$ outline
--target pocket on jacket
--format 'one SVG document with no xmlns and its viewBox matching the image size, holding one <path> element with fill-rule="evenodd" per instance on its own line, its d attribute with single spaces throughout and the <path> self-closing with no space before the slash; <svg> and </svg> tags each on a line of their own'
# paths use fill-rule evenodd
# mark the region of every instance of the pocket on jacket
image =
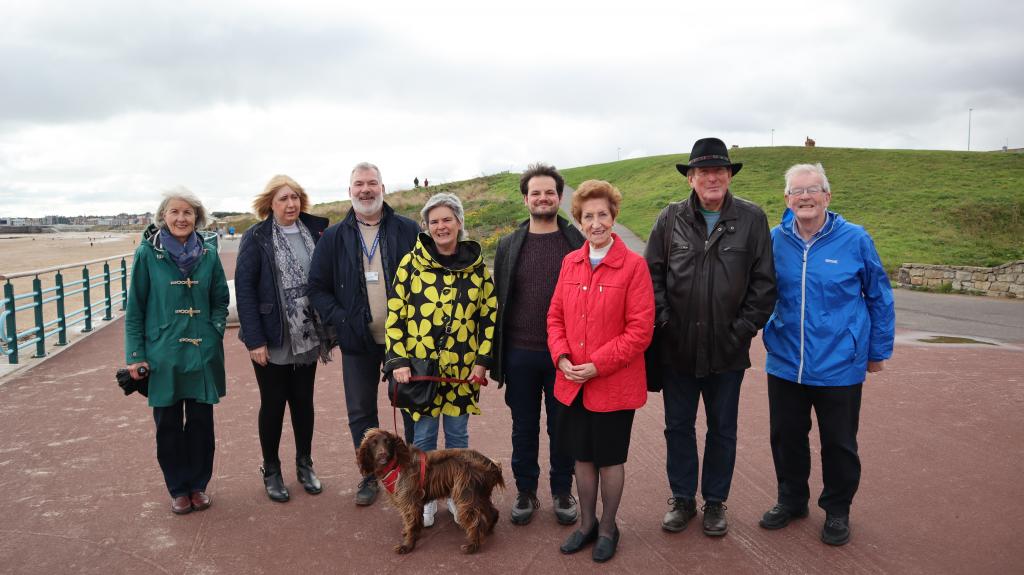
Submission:
<svg viewBox="0 0 1024 575">
<path fill-rule="evenodd" d="M 158 325 L 150 324 L 146 325 L 146 336 L 147 340 L 152 341 L 158 340 L 163 333 L 169 326 L 171 322 L 167 322 Z"/>
<path fill-rule="evenodd" d="M 259 306 L 259 313 L 263 315 L 267 315 L 272 313 L 275 307 L 273 303 L 260 303 Z"/>
</svg>

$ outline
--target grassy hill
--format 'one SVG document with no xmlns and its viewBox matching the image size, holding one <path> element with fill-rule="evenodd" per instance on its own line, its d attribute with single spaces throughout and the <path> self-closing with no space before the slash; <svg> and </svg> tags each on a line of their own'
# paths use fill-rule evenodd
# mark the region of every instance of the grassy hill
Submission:
<svg viewBox="0 0 1024 575">
<path fill-rule="evenodd" d="M 783 196 L 785 169 L 798 162 L 820 162 L 825 166 L 833 191 L 831 208 L 853 222 L 864 226 L 872 235 L 890 275 L 902 262 L 989 266 L 1024 258 L 1024 154 L 1001 153 L 784 147 L 732 149 L 733 160 L 745 163 L 730 187 L 735 194 L 762 205 L 772 226 L 777 224 L 785 207 Z M 687 197 L 690 188 L 674 166 L 688 157 L 683 154 L 634 159 L 562 170 L 568 184 L 574 187 L 586 179 L 606 179 L 617 186 L 625 195 L 619 221 L 646 239 L 655 219 L 666 203 Z M 488 260 L 492 259 L 497 240 L 527 215 L 518 188 L 518 174 L 506 173 L 386 195 L 388 203 L 401 213 L 419 221 L 419 210 L 431 194 L 443 191 L 456 193 L 466 208 L 467 233 L 483 244 Z M 349 201 L 315 205 L 311 211 L 337 222 L 348 212 Z M 235 225 L 242 231 L 255 220 L 241 216 Z"/>
<path fill-rule="evenodd" d="M 903 262 L 989 266 L 1024 258 L 1024 154 L 967 152 L 785 147 L 731 149 L 732 159 L 745 164 L 730 186 L 734 194 L 759 204 L 766 211 L 771 225 L 778 223 L 785 208 L 783 195 L 785 170 L 794 163 L 821 162 L 826 169 L 833 192 L 831 208 L 871 232 L 886 268 L 891 272 Z M 573 187 L 588 178 L 608 179 L 623 191 L 624 199 L 619 221 L 645 239 L 662 207 L 688 195 L 688 186 L 674 166 L 688 157 L 684 155 L 666 155 L 574 168 L 562 172 Z"/>
</svg>

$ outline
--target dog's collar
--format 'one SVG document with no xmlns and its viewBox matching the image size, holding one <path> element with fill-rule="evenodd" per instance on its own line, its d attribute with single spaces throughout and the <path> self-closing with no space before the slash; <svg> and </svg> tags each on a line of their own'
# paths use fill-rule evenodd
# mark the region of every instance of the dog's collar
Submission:
<svg viewBox="0 0 1024 575">
<path fill-rule="evenodd" d="M 380 481 L 383 486 L 388 492 L 393 494 L 400 476 L 400 469 L 398 465 L 397 457 L 393 457 L 388 463 L 384 470 L 384 476 L 380 477 Z"/>
<path fill-rule="evenodd" d="M 384 475 L 379 480 L 388 493 L 394 493 L 401 475 L 397 457 L 395 457 L 387 464 L 384 470 Z M 419 486 L 422 490 L 425 485 L 426 457 L 425 453 L 420 456 L 420 469 Z"/>
</svg>

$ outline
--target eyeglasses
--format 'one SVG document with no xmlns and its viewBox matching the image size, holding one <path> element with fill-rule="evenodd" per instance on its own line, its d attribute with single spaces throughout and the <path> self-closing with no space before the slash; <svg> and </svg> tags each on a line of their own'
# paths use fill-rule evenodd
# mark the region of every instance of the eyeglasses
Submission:
<svg viewBox="0 0 1024 575">
<path fill-rule="evenodd" d="M 825 190 L 819 185 L 815 185 L 804 188 L 793 188 L 789 189 L 786 193 L 787 196 L 799 196 L 804 194 L 813 195 L 817 195 L 823 192 Z"/>
</svg>

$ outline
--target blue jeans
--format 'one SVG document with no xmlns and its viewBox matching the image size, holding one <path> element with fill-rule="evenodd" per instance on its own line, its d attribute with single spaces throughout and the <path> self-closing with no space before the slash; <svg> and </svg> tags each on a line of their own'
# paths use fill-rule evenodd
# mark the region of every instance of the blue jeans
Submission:
<svg viewBox="0 0 1024 575">
<path fill-rule="evenodd" d="M 556 440 L 556 424 L 562 406 L 554 396 L 555 369 L 548 352 L 507 347 L 505 355 L 506 369 L 505 403 L 511 408 L 512 422 L 512 452 L 511 465 L 518 491 L 536 493 L 540 474 L 539 457 L 541 402 L 543 396 L 546 415 L 546 430 L 549 448 L 550 486 L 553 495 L 571 493 L 575 460 L 558 452 Z"/>
<path fill-rule="evenodd" d="M 696 417 L 699 401 L 703 395 L 707 426 L 704 455 L 704 468 L 701 477 L 701 495 L 706 502 L 725 502 L 728 497 L 735 464 L 736 452 L 738 406 L 740 387 L 745 371 L 741 370 L 719 373 L 700 378 L 679 373 L 665 366 L 663 396 L 665 407 L 665 434 L 667 446 L 667 473 L 673 498 L 694 498 L 697 488 L 699 461 L 696 440 Z"/>
<path fill-rule="evenodd" d="M 436 450 L 438 436 L 439 420 L 443 417 L 444 422 L 445 442 L 445 448 L 469 448 L 468 422 L 469 415 L 465 414 L 457 417 L 442 415 L 437 418 L 427 417 L 421 417 L 414 425 L 414 446 L 425 452 Z"/>
</svg>

